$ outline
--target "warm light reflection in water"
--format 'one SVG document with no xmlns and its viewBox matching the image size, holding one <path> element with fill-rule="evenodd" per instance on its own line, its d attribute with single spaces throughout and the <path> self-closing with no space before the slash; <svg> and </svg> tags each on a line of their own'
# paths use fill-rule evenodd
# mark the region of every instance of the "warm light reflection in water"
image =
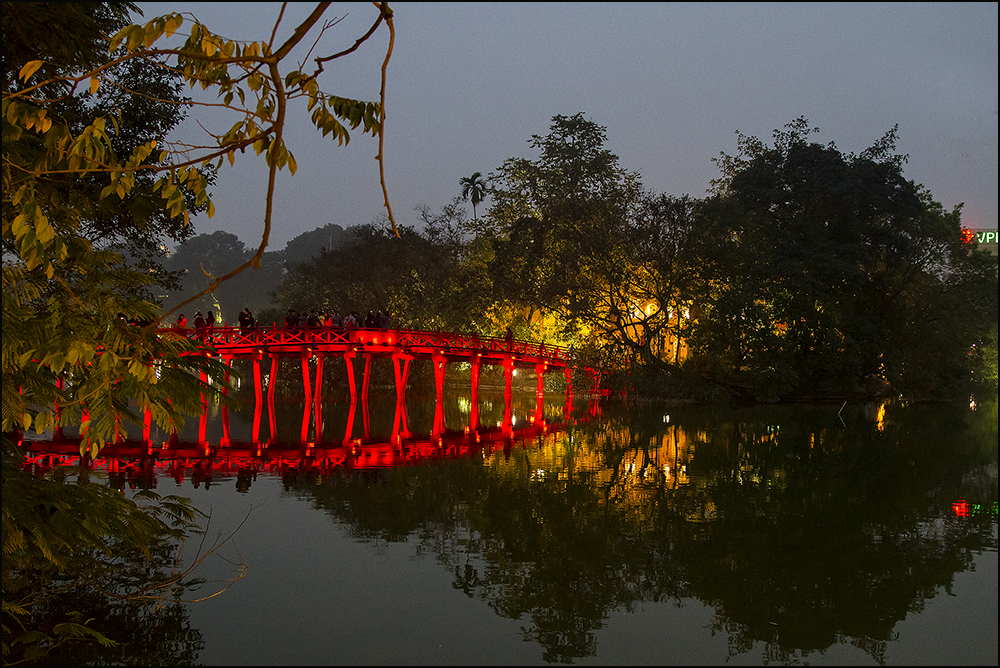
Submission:
<svg viewBox="0 0 1000 668">
<path fill-rule="evenodd" d="M 240 497 L 261 505 L 259 524 L 240 540 L 258 580 L 192 611 L 225 647 L 209 663 L 287 662 L 289 655 L 261 648 L 248 655 L 235 638 L 267 633 L 246 611 L 266 607 L 310 637 L 326 639 L 305 652 L 310 663 L 330 663 L 327 642 L 346 648 L 336 662 L 367 663 L 350 640 L 364 636 L 366 618 L 399 630 L 399 645 L 383 634 L 381 662 L 497 663 L 552 663 L 651 663 L 650 657 L 686 656 L 684 663 L 803 663 L 978 663 L 993 660 L 987 635 L 935 612 L 955 602 L 966 615 L 995 620 L 997 488 L 995 407 L 950 414 L 937 407 L 862 406 L 774 407 L 723 410 L 691 407 L 639 412 L 581 406 L 567 417 L 560 403 L 547 403 L 540 418 L 503 430 L 504 401 L 478 405 L 483 428 L 472 429 L 468 396 L 441 407 L 416 403 L 409 408 L 409 436 L 381 441 L 374 434 L 392 434 L 393 406 L 370 407 L 369 436 L 293 443 L 230 444 L 154 450 L 93 462 L 122 490 L 152 486 L 197 498 L 238 515 Z M 302 407 L 291 405 L 278 413 L 278 433 L 297 434 Z M 344 435 L 344 410 L 323 406 L 324 433 Z M 451 623 L 464 632 L 447 638 L 453 654 L 441 655 L 432 629 Z M 72 456 L 39 453 L 29 466 L 38 474 Z M 459 620 L 471 620 L 492 639 L 487 649 Z M 529 398 L 512 407 L 511 414 L 538 415 Z M 283 582 L 281 593 L 257 600 L 272 580 Z M 346 555 L 368 545 L 354 571 Z M 430 586 L 444 571 L 449 577 L 446 588 Z M 421 615 L 399 612 L 412 600 Z M 694 653 L 671 654 L 684 645 Z M 438 417 L 446 428 L 434 434 Z"/>
</svg>

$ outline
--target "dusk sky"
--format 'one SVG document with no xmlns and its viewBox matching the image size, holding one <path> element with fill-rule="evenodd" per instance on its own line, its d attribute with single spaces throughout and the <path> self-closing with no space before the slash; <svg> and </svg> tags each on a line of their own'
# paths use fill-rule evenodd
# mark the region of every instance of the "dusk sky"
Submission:
<svg viewBox="0 0 1000 668">
<path fill-rule="evenodd" d="M 898 123 L 898 151 L 909 156 L 904 175 L 928 188 L 948 210 L 964 201 L 963 225 L 974 229 L 998 227 L 998 3 L 729 4 L 713 3 L 393 3 L 396 38 L 388 71 L 385 134 L 386 181 L 396 223 L 418 226 L 415 205 L 426 204 L 436 211 L 460 194 L 459 179 L 478 171 L 486 176 L 510 157 L 538 157 L 528 144 L 531 135 L 547 135 L 553 116 L 580 113 L 607 129 L 607 145 L 625 169 L 639 172 L 646 190 L 674 195 L 703 196 L 718 172 L 712 158 L 737 151 L 737 131 L 769 141 L 774 130 L 802 115 L 822 131 L 811 138 L 851 154 L 864 150 Z M 295 236 L 333 222 L 344 227 L 371 222 L 384 211 L 374 140 L 355 131 L 347 148 L 321 136 L 301 108 L 290 124 L 287 142 L 298 163 L 298 174 L 282 173 L 275 200 L 275 217 L 269 250 L 280 250 Z M 248 154 L 232 168 L 224 167 L 214 192 L 216 216 L 195 218 L 196 233 L 231 232 L 249 246 L 259 245 L 267 170 Z M 281 3 L 141 2 L 140 23 L 171 11 L 191 12 L 214 32 L 236 40 L 267 40 Z M 384 26 L 354 54 L 333 63 L 321 84 L 324 92 L 376 102 L 389 32 Z M 337 52 L 352 45 L 373 22 L 378 12 L 368 3 L 333 4 L 326 17 L 348 16 L 324 35 L 312 56 Z M 290 3 L 276 39 L 280 44 L 311 10 L 314 3 Z M 183 132 L 199 131 L 190 121 Z"/>
</svg>

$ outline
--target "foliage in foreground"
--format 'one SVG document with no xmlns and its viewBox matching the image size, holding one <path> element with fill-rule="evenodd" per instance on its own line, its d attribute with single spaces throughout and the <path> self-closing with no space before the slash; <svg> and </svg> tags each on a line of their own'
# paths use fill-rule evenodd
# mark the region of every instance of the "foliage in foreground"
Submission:
<svg viewBox="0 0 1000 668">
<path fill-rule="evenodd" d="M 57 655 L 70 656 L 95 641 L 108 652 L 118 645 L 123 632 L 108 615 L 115 609 L 132 609 L 130 625 L 137 626 L 143 614 L 148 617 L 196 583 L 181 568 L 177 550 L 178 542 L 198 531 L 199 519 L 205 517 L 185 499 L 140 490 L 132 499 L 96 480 L 87 469 L 56 468 L 47 477 L 37 478 L 21 470 L 10 454 L 3 455 L 3 654 L 5 663 L 51 664 Z"/>
<path fill-rule="evenodd" d="M 22 432 L 79 429 L 81 454 L 94 456 L 104 444 L 145 426 L 146 414 L 166 433 L 181 430 L 185 416 L 199 413 L 202 400 L 225 401 L 226 366 L 204 354 L 197 342 L 155 331 L 164 315 L 150 298 L 149 285 L 168 282 L 141 260 L 165 235 L 176 240 L 190 236 L 190 212 L 215 213 L 208 193 L 216 171 L 251 149 L 269 168 L 260 247 L 238 266 L 220 271 L 205 288 L 175 309 L 208 293 L 242 270 L 259 266 L 269 239 L 276 172 L 297 167 L 282 139 L 291 101 L 302 101 L 316 130 L 343 145 L 357 127 L 381 141 L 383 105 L 323 93 L 319 82 L 326 67 L 360 47 L 384 23 L 389 27 L 391 55 L 392 13 L 387 4 L 378 4 L 371 28 L 351 48 L 282 69 L 292 49 L 305 39 L 310 45 L 337 22 L 321 20 L 328 6 L 321 4 L 279 44 L 280 16 L 269 41 L 236 42 L 215 34 L 199 22 L 175 12 L 140 25 L 128 22 L 135 3 L 104 3 L 3 3 L 2 171 L 3 327 L 2 331 L 3 577 L 4 659 L 44 662 L 82 639 L 111 645 L 110 629 L 90 624 L 89 615 L 107 607 L 93 599 L 141 601 L 161 599 L 154 589 L 183 584 L 167 574 L 174 565 L 176 542 L 198 525 L 184 500 L 146 495 L 152 503 L 140 505 L 85 479 L 37 478 L 21 473 L 17 442 Z M 207 128 L 204 144 L 166 144 L 165 135 L 191 108 L 210 107 L 233 114 L 224 127 Z M 217 94 L 216 102 L 195 102 L 180 95 L 181 83 Z"/>
</svg>

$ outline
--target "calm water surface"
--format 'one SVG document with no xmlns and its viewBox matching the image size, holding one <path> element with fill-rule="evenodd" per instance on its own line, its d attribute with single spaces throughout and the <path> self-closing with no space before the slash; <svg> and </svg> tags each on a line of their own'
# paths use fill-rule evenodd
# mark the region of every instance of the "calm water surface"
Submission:
<svg viewBox="0 0 1000 668">
<path fill-rule="evenodd" d="M 941 406 L 887 404 L 718 408 L 684 406 L 628 407 L 546 400 L 539 415 L 534 395 L 515 395 L 513 435 L 497 441 L 456 438 L 470 422 L 469 396 L 447 394 L 442 412 L 447 431 L 439 445 L 430 437 L 436 425 L 434 400 L 408 399 L 405 417 L 411 436 L 391 445 L 398 409 L 392 397 L 370 397 L 368 414 L 338 402 L 322 405 L 322 440 L 307 448 L 294 443 L 304 422 L 303 403 L 282 404 L 277 411 L 278 434 L 293 442 L 224 461 L 217 450 L 214 468 L 196 460 L 113 474 L 111 484 L 188 496 L 211 517 L 208 542 L 234 536 L 197 568 L 207 582 L 184 598 L 210 597 L 246 567 L 245 574 L 221 594 L 184 606 L 198 663 L 209 665 L 438 664 L 835 664 L 840 665 L 997 664 L 997 404 Z M 504 419 L 503 395 L 481 394 L 478 419 L 484 434 Z M 249 439 L 250 409 L 231 418 L 234 439 Z M 190 564 L 199 546 L 193 542 L 184 549 Z"/>
</svg>

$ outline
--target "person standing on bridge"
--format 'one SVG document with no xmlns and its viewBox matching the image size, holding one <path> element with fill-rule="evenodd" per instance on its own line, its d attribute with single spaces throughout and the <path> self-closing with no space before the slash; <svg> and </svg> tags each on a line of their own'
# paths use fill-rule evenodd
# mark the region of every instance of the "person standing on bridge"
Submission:
<svg viewBox="0 0 1000 668">
<path fill-rule="evenodd" d="M 505 339 L 505 343 L 507 347 L 508 351 L 512 351 L 513 335 L 512 329 L 508 326 L 506 329 Z"/>
<path fill-rule="evenodd" d="M 205 318 L 205 327 L 207 338 L 212 336 L 215 323 L 215 317 L 212 311 L 209 309 Z"/>
<path fill-rule="evenodd" d="M 187 325 L 187 320 L 183 313 L 180 313 L 177 319 L 176 324 L 177 329 L 186 329 Z"/>
<path fill-rule="evenodd" d="M 196 313 L 194 321 L 194 324 L 196 335 L 201 341 L 204 341 L 205 335 L 205 328 L 206 326 L 204 317 L 199 309 Z"/>
<path fill-rule="evenodd" d="M 249 308 L 245 308 L 239 315 L 239 321 L 241 334 L 248 334 L 252 332 L 256 326 L 255 320 Z"/>
</svg>

